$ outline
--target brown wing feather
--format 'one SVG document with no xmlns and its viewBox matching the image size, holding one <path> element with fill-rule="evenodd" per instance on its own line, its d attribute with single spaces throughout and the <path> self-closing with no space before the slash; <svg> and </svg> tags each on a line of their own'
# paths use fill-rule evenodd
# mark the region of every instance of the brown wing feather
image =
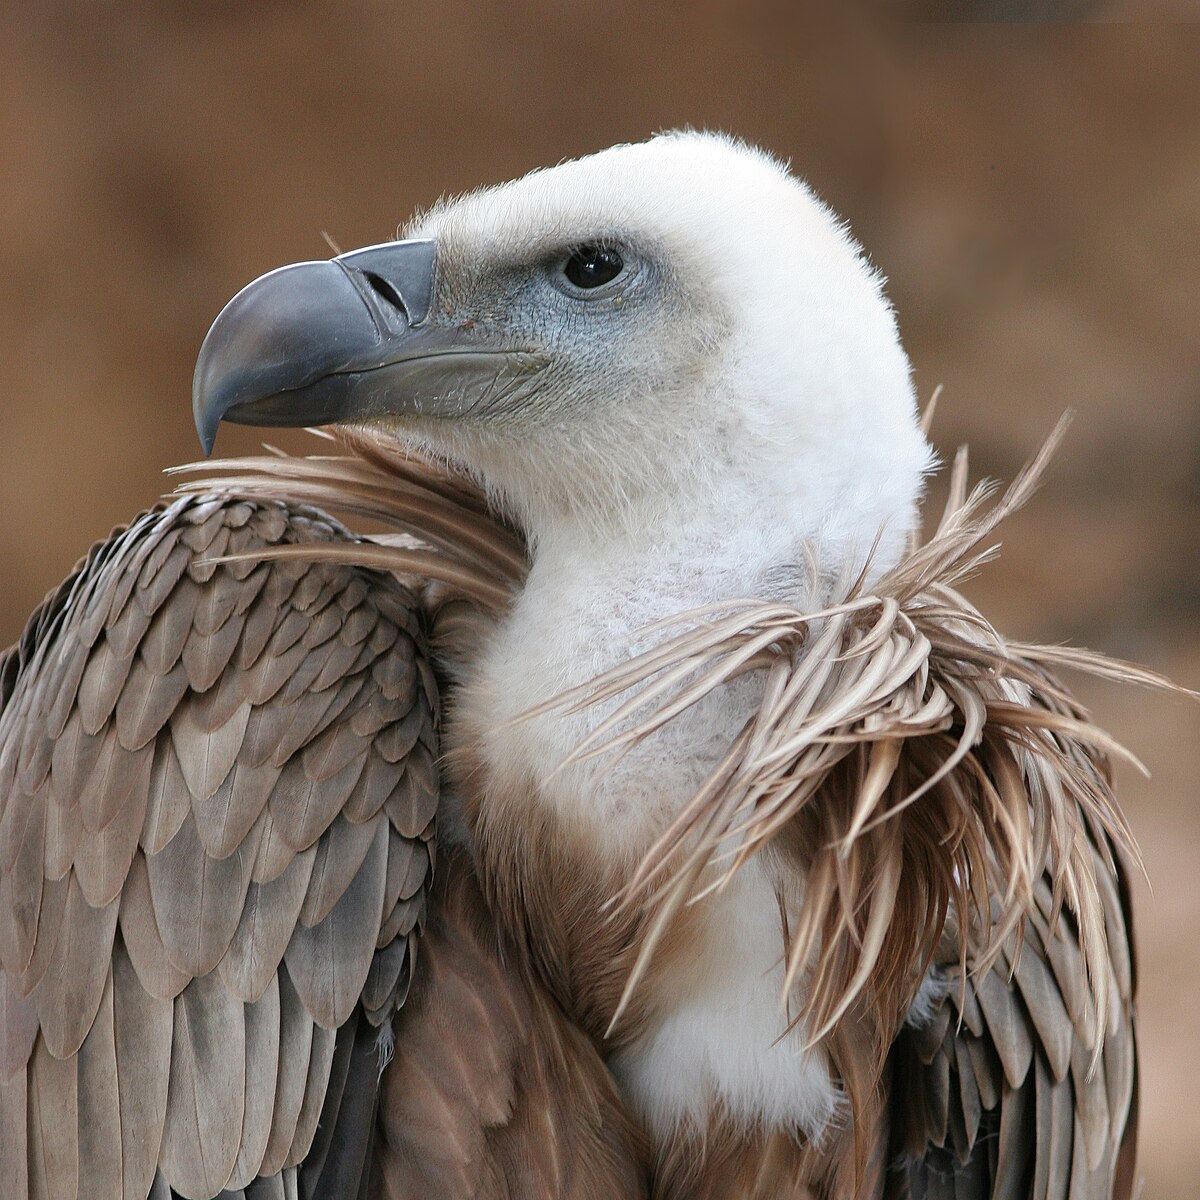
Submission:
<svg viewBox="0 0 1200 1200">
<path fill-rule="evenodd" d="M 414 599 L 394 580 L 334 562 L 210 560 L 283 543 L 332 543 L 350 536 L 314 510 L 197 496 L 148 513 L 95 549 L 33 616 L 25 635 L 0 661 L 0 1168 L 5 1200 L 139 1200 L 175 1189 L 197 1198 L 240 1188 L 304 1159 L 324 1108 L 338 1034 L 371 977 L 364 1029 L 389 1020 L 407 985 L 430 870 L 437 788 L 433 680 L 419 648 Z M 296 1195 L 297 1175 L 292 1172 L 262 1194 Z M 379 1071 L 357 1065 L 353 1079 L 374 1089 Z"/>
<path fill-rule="evenodd" d="M 567 1020 L 512 948 L 502 951 L 472 869 L 463 851 L 453 850 L 439 861 L 429 924 L 421 941 L 421 968 L 405 1006 L 395 1019 L 395 1057 L 385 1076 L 381 1105 L 381 1138 L 377 1141 L 372 1195 L 384 1200 L 409 1200 L 435 1196 L 442 1200 L 637 1200 L 648 1195 L 642 1165 L 646 1151 L 620 1105 L 612 1079 L 591 1042 Z"/>
<path fill-rule="evenodd" d="M 1051 927 L 1052 898 L 1049 880 L 1041 880 L 1018 949 L 1015 937 L 984 976 L 960 976 L 952 931 L 942 943 L 949 952 L 939 964 L 947 991 L 941 1007 L 924 1027 L 903 1029 L 892 1055 L 893 1140 L 901 1165 L 889 1181 L 890 1197 L 968 1197 L 983 1200 L 1128 1200 L 1133 1191 L 1133 1148 L 1136 1130 L 1136 1091 L 1131 934 L 1123 877 L 1108 866 L 1109 855 L 1092 847 L 1109 941 L 1112 1002 L 1100 1032 L 1085 998 L 1085 973 L 1074 921 L 1065 911 Z"/>
</svg>

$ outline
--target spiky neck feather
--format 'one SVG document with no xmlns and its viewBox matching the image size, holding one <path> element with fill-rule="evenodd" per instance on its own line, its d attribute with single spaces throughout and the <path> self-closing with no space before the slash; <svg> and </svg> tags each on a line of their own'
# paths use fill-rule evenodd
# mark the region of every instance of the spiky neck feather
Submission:
<svg viewBox="0 0 1200 1200">
<path fill-rule="evenodd" d="M 753 640 L 766 647 L 780 686 L 754 716 L 751 740 L 736 739 L 730 817 L 790 846 L 788 877 L 806 891 L 795 896 L 789 960 L 812 967 L 815 1030 L 833 1022 L 823 1039 L 845 1084 L 860 1149 L 879 1081 L 880 1058 L 917 986 L 911 974 L 943 930 L 963 958 L 984 971 L 1028 906 L 1038 871 L 1046 869 L 1042 892 L 1064 898 L 1076 914 L 1082 955 L 1101 1013 L 1112 973 L 1095 888 L 1112 890 L 1110 844 L 1131 846 L 1109 790 L 1102 752 L 1120 750 L 1077 709 L 1049 671 L 1062 665 L 1167 687 L 1160 677 L 1083 652 L 1008 645 L 953 589 L 987 557 L 997 523 L 1028 498 L 1052 444 L 991 511 L 984 511 L 985 491 L 967 498 L 965 457 L 956 462 L 947 511 L 930 543 L 914 550 L 869 593 L 826 612 L 816 628 L 803 608 L 758 601 L 731 617 L 700 659 L 704 677 L 668 727 L 684 731 L 692 713 L 725 737 L 730 700 L 747 680 L 730 681 L 724 664 Z M 572 779 L 571 771 L 533 776 L 529 754 L 487 758 L 485 739 L 538 722 L 502 727 L 505 690 L 475 684 L 460 689 L 452 741 L 483 880 L 499 921 L 534 958 L 548 986 L 600 1042 L 655 911 L 641 883 L 612 911 L 603 902 L 621 891 L 637 853 L 613 854 L 615 822 L 591 819 L 572 837 L 545 785 Z M 455 626 L 460 662 L 480 662 L 480 646 L 495 652 L 525 603 L 562 600 L 536 577 L 555 560 L 549 544 L 526 589 L 511 539 L 453 479 L 413 463 L 379 439 L 351 444 L 364 458 L 243 461 L 240 475 L 215 482 L 216 489 L 241 496 L 296 497 L 385 521 L 445 550 L 432 600 L 435 629 Z M 720 1019 L 696 1022 L 693 1012 L 658 1008 L 647 987 L 610 1043 L 620 1054 L 643 1037 L 623 1067 L 632 1103 L 661 1134 L 687 1114 L 662 1081 L 681 1081 L 708 1112 L 717 1098 L 757 1096 L 753 1127 L 813 1128 L 813 1099 L 830 1098 L 821 1059 L 809 1060 L 808 1110 L 790 1123 L 752 1070 L 726 1074 L 722 1097 L 711 1076 L 713 1064 L 756 1024 L 746 1019 L 746 999 L 707 995 Z M 682 936 L 662 942 L 654 961 L 693 970 L 657 975 L 669 1000 L 706 995 L 693 973 L 714 964 L 704 945 L 752 946 L 754 922 L 780 909 L 778 880 L 754 875 L 771 862 L 761 854 L 742 869 L 754 901 L 698 934 L 692 909 Z M 640 866 L 666 867 L 654 890 L 669 883 L 697 832 L 711 852 L 721 847 L 727 828 L 697 825 L 714 815 L 710 796 Z M 405 545 L 366 544 L 304 548 L 308 556 L 358 560 L 404 573 L 427 571 L 429 562 Z M 637 694 L 658 671 L 684 661 L 695 641 L 684 637 L 651 666 L 629 662 L 606 685 L 609 696 Z M 707 981 L 763 984 L 754 997 L 777 999 L 780 958 L 758 973 L 722 955 Z M 486 615 L 463 624 L 452 615 L 464 605 L 438 601 L 446 584 Z M 587 708 L 597 689 L 590 681 L 562 702 Z M 469 546 L 496 548 L 485 571 Z M 783 1064 L 790 1085 L 803 1075 L 795 1057 Z M 657 1064 L 648 1084 L 633 1077 L 646 1060 Z M 445 538 L 451 509 L 465 539 Z M 782 801 L 760 814 L 755 797 Z M 915 805 L 909 795 L 915 782 L 926 786 Z M 696 1069 L 680 1069 L 681 1050 Z M 213 490 L 206 479 L 189 490 Z"/>
</svg>

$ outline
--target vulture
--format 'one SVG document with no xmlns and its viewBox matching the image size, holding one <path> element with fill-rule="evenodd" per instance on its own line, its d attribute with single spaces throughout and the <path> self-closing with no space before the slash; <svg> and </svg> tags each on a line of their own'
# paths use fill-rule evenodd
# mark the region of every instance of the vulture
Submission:
<svg viewBox="0 0 1200 1200">
<path fill-rule="evenodd" d="M 0 661 L 0 1190 L 5 1200 L 1102 1200 L 1134 1194 L 1137 1086 L 1128 874 L 1139 860 L 1110 786 L 1113 743 L 1059 680 L 1064 669 L 1155 683 L 1149 672 L 1082 651 L 1007 640 L 959 589 L 994 554 L 996 525 L 1030 496 L 1058 434 L 1006 490 L 969 484 L 960 451 L 936 522 L 918 520 L 934 458 L 883 281 L 845 227 L 780 161 L 726 136 L 684 131 L 614 148 L 435 205 L 412 220 L 402 239 L 272 271 L 237 293 L 213 324 L 196 362 L 192 411 L 206 455 L 221 423 L 315 427 L 314 453 L 214 461 L 88 553 Z"/>
</svg>

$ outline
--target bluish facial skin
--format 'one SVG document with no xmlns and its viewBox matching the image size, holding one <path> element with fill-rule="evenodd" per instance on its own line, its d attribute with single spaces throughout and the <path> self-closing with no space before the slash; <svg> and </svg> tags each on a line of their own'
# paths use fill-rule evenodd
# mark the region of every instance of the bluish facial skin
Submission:
<svg viewBox="0 0 1200 1200">
<path fill-rule="evenodd" d="M 698 356 L 687 331 L 695 325 L 692 307 L 660 250 L 612 230 L 577 245 L 525 248 L 519 257 L 486 260 L 479 252 L 461 253 L 452 243 L 440 259 L 434 301 L 435 320 L 476 333 L 499 345 L 526 347 L 547 357 L 547 370 L 538 387 L 523 393 L 519 402 L 485 403 L 471 411 L 471 418 L 500 424 L 532 415 L 580 419 L 614 401 L 650 395 L 669 383 L 663 376 L 684 377 Z M 581 287 L 570 278 L 596 251 L 619 256 L 620 271 L 595 287 Z"/>
</svg>

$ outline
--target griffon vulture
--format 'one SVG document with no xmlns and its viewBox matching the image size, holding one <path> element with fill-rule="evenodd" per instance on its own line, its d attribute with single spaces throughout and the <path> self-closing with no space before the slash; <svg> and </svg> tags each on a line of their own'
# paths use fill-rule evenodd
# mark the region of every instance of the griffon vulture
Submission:
<svg viewBox="0 0 1200 1200">
<path fill-rule="evenodd" d="M 883 284 L 841 222 L 777 161 L 724 137 L 684 133 L 613 149 L 432 207 L 397 241 L 269 273 L 236 295 L 212 326 L 196 367 L 193 414 L 207 452 L 221 422 L 336 427 L 326 454 L 228 461 L 98 545 L 36 613 L 0 668 L 1 1163 L 4 1200 L 212 1197 L 417 1200 L 773 1200 L 924 1197 L 1100 1200 L 1131 1195 L 1137 1087 L 1126 866 L 1132 845 L 1110 791 L 1107 740 L 1055 678 L 1060 666 L 1136 675 L 1090 655 L 1008 642 L 955 589 L 989 555 L 995 524 L 1027 497 L 1045 454 L 1003 496 L 967 489 L 960 455 L 940 525 L 922 540 L 917 509 L 932 458 Z M 354 534 L 324 511 L 373 521 L 374 534 Z"/>
</svg>

